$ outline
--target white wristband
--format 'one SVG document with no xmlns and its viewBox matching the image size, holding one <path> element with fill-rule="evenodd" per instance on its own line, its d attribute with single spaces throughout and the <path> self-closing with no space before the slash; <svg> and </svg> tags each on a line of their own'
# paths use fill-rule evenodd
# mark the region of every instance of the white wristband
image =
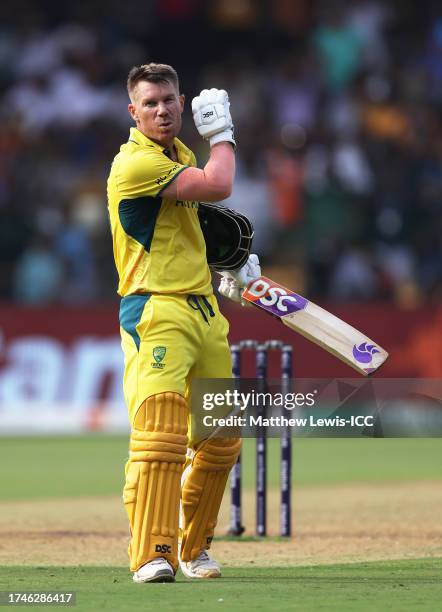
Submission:
<svg viewBox="0 0 442 612">
<path fill-rule="evenodd" d="M 236 142 L 235 142 L 232 129 L 227 129 L 223 131 L 223 132 L 215 134 L 209 138 L 209 142 L 211 147 L 215 144 L 219 143 L 220 142 L 229 142 L 234 146 L 232 147 L 236 148 Z"/>
</svg>

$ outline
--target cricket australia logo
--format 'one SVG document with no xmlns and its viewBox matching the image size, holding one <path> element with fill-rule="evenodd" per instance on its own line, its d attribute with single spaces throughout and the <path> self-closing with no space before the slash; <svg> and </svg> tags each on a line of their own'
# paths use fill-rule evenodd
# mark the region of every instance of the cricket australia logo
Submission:
<svg viewBox="0 0 442 612">
<path fill-rule="evenodd" d="M 152 353 L 155 361 L 155 362 L 150 363 L 152 367 L 158 369 L 162 369 L 166 366 L 162 362 L 166 354 L 167 349 L 163 346 L 155 346 Z"/>
</svg>

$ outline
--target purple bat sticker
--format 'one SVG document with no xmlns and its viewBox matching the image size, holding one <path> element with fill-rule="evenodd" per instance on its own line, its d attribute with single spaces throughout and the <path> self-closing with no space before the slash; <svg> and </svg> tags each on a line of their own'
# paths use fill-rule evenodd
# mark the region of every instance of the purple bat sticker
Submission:
<svg viewBox="0 0 442 612">
<path fill-rule="evenodd" d="M 359 346 L 355 345 L 353 347 L 353 355 L 356 361 L 366 364 L 371 362 L 374 354 L 380 352 L 375 345 L 371 344 L 367 344 L 367 342 L 362 342 Z"/>
</svg>

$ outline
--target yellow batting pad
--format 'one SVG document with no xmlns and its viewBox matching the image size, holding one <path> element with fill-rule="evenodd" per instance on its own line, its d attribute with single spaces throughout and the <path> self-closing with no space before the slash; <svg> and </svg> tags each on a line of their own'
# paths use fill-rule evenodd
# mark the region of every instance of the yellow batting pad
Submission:
<svg viewBox="0 0 442 612">
<path fill-rule="evenodd" d="M 189 561 L 197 557 L 202 549 L 209 548 L 212 540 L 220 506 L 229 473 L 236 461 L 240 451 L 241 445 L 241 439 L 219 439 L 215 438 L 206 442 L 194 455 L 191 466 L 186 469 L 186 477 L 182 486 L 181 521 L 182 525 L 181 542 L 181 560 Z"/>
<path fill-rule="evenodd" d="M 178 553 L 177 548 L 180 493 L 180 482 L 187 451 L 187 404 L 183 397 L 175 393 L 163 393 L 148 398 L 137 411 L 130 439 L 130 448 L 129 459 L 126 466 L 126 480 L 123 497 L 131 528 L 131 542 L 129 547 L 130 569 L 135 572 L 148 561 L 156 557 L 165 557 L 176 571 L 178 564 Z"/>
</svg>

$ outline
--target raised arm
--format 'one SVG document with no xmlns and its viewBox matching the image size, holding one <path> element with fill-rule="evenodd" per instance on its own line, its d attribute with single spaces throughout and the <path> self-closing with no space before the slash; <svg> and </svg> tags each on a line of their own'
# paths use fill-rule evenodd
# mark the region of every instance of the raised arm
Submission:
<svg viewBox="0 0 442 612">
<path fill-rule="evenodd" d="M 203 169 L 193 168 L 187 168 L 180 173 L 177 177 L 162 193 L 163 197 L 180 200 L 213 201 L 217 201 L 225 199 L 231 194 L 235 170 L 235 157 L 233 149 L 230 143 L 221 143 L 215 145 L 211 150 L 209 159 Z"/>
<path fill-rule="evenodd" d="M 233 125 L 230 113 L 228 95 L 224 90 L 212 89 L 202 91 L 192 102 L 192 108 L 195 124 L 201 136 L 210 143 L 211 150 L 209 159 L 204 169 L 188 168 L 181 172 L 177 177 L 163 192 L 163 196 L 171 199 L 216 201 L 224 199 L 231 195 L 235 171 L 235 158 L 234 149 L 236 145 L 233 135 Z"/>
</svg>

